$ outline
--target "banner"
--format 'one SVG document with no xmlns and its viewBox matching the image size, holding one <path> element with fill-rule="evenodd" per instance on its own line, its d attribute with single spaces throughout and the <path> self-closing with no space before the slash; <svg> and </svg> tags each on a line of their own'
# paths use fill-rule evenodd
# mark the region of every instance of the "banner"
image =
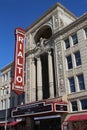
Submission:
<svg viewBox="0 0 87 130">
<path fill-rule="evenodd" d="M 20 28 L 16 28 L 15 33 L 15 48 L 14 63 L 14 76 L 12 86 L 12 90 L 18 94 L 22 94 L 24 91 L 24 62 L 25 58 L 24 49 L 25 33 L 25 31 L 24 30 Z"/>
</svg>

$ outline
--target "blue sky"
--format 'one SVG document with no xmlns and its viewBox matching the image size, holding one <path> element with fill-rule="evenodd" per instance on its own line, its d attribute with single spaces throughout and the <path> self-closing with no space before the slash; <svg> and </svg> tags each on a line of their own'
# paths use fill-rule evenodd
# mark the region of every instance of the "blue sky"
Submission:
<svg viewBox="0 0 87 130">
<path fill-rule="evenodd" d="M 25 29 L 41 16 L 44 13 L 55 4 L 58 2 L 59 2 L 64 6 L 78 17 L 79 17 L 85 13 L 87 12 L 87 0 L 0 0 L 0 69 L 1 69 L 8 64 L 14 60 L 14 51 L 15 41 L 14 32 L 15 28 L 20 27 L 24 28 Z"/>
</svg>

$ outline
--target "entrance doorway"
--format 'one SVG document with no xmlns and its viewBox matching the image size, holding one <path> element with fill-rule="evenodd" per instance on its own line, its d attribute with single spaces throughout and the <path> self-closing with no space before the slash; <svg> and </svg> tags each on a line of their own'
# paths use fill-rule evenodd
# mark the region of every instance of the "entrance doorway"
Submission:
<svg viewBox="0 0 87 130">
<path fill-rule="evenodd" d="M 59 118 L 45 119 L 43 119 L 35 121 L 35 130 L 61 130 L 61 118 L 59 116 Z"/>
</svg>

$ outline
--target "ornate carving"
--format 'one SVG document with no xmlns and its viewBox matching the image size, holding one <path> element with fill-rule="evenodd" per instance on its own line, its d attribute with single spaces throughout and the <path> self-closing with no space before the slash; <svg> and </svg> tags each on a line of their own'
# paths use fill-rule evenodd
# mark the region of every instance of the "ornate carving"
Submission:
<svg viewBox="0 0 87 130">
<path fill-rule="evenodd" d="M 59 64 L 59 68 L 61 71 L 62 67 L 62 64 Z"/>
<path fill-rule="evenodd" d="M 58 77 L 59 81 L 57 82 L 59 82 L 59 86 L 58 87 L 60 92 L 60 96 L 62 96 L 65 92 L 64 82 L 64 78 L 63 65 L 62 55 L 62 51 L 61 48 L 62 50 L 61 46 L 61 42 L 59 42 L 56 44 L 57 50 L 57 58 L 58 72 Z"/>
<path fill-rule="evenodd" d="M 54 22 L 55 28 L 58 28 L 59 27 L 59 23 L 58 16 L 56 13 L 54 16 Z"/>
<path fill-rule="evenodd" d="M 41 37 L 39 42 L 37 43 L 37 47 L 41 49 L 43 49 L 45 45 L 46 41 L 45 43 L 46 39 Z"/>
<path fill-rule="evenodd" d="M 36 48 L 35 46 L 34 53 L 35 57 L 37 57 L 41 54 L 45 52 L 47 52 L 53 47 L 48 43 L 48 39 L 47 41 L 46 39 L 41 37 L 39 43 L 38 41 Z"/>
</svg>

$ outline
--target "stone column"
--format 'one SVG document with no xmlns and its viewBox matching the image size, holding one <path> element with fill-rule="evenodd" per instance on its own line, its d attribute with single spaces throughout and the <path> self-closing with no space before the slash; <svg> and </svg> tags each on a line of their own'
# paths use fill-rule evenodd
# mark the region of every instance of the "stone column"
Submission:
<svg viewBox="0 0 87 130">
<path fill-rule="evenodd" d="M 31 100 L 34 101 L 36 100 L 36 71 L 35 64 L 35 60 L 33 58 L 32 63 L 32 68 L 31 81 L 31 86 L 32 84 L 31 88 L 32 86 L 31 95 Z"/>
<path fill-rule="evenodd" d="M 41 59 L 39 58 L 37 58 L 37 92 L 38 100 L 42 100 L 42 72 Z"/>
<path fill-rule="evenodd" d="M 53 69 L 52 58 L 51 51 L 49 51 L 48 54 L 48 62 L 49 76 L 49 90 L 50 98 L 53 98 L 54 96 L 54 87 L 53 74 Z"/>
</svg>

